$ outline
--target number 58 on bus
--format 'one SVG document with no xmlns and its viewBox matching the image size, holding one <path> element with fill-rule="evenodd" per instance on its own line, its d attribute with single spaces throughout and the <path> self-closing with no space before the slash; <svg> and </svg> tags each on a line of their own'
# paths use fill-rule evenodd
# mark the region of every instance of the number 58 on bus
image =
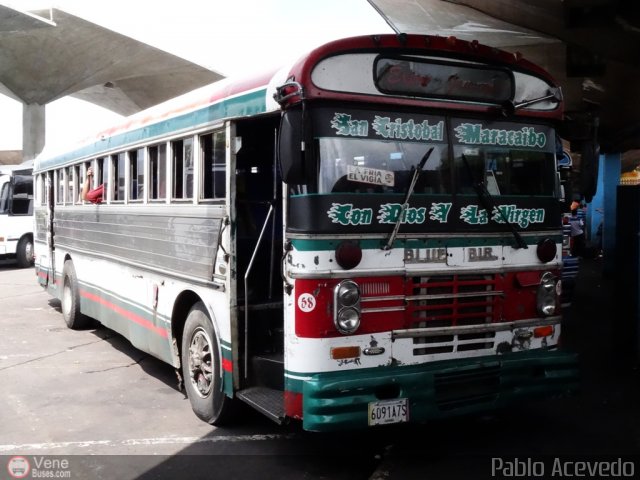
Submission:
<svg viewBox="0 0 640 480">
<path fill-rule="evenodd" d="M 561 349 L 561 230 L 555 130 L 563 115 L 561 90 L 544 70 L 514 54 L 459 39 L 417 35 L 378 35 L 338 40 L 315 49 L 291 66 L 243 81 L 224 80 L 152 108 L 68 151 L 42 155 L 35 163 L 35 227 L 36 275 L 41 285 L 61 300 L 63 317 L 70 328 L 83 328 L 91 317 L 127 337 L 134 346 L 174 366 L 198 417 L 216 426 L 233 420 L 235 402 L 244 401 L 279 423 L 297 419 L 305 430 L 326 431 L 433 419 L 493 409 L 539 396 L 567 392 L 577 386 L 577 358 Z M 91 202 L 82 199 L 81 186 L 101 189 Z"/>
</svg>

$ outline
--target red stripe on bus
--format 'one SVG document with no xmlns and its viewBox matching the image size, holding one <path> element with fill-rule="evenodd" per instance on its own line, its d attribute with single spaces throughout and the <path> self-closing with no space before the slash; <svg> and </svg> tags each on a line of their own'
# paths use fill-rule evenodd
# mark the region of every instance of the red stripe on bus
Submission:
<svg viewBox="0 0 640 480">
<path fill-rule="evenodd" d="M 159 335 L 164 338 L 168 338 L 169 335 L 166 329 L 158 327 L 151 322 L 134 313 L 116 305 L 96 295 L 80 289 L 80 295 L 83 297 L 100 304 L 112 310 L 118 314 L 147 329 Z"/>
<path fill-rule="evenodd" d="M 228 359 L 223 358 L 222 361 L 222 369 L 227 372 L 232 372 L 232 361 Z"/>
<path fill-rule="evenodd" d="M 48 275 L 48 273 L 44 271 L 39 271 L 35 274 L 39 277 L 45 279 L 47 279 Z"/>
</svg>

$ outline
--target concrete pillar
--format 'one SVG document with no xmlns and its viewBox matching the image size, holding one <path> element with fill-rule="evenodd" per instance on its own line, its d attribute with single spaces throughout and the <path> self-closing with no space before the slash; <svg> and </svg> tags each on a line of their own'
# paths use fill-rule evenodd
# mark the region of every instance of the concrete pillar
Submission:
<svg viewBox="0 0 640 480">
<path fill-rule="evenodd" d="M 603 270 L 605 274 L 613 274 L 615 266 L 616 232 L 617 186 L 619 182 L 621 167 L 621 153 L 609 153 L 600 155 L 599 161 L 598 182 L 597 191 L 590 205 L 590 223 L 591 241 L 595 242 L 599 224 L 603 221 L 603 235 L 602 239 L 603 251 Z"/>
<path fill-rule="evenodd" d="M 37 104 L 23 104 L 23 161 L 32 160 L 43 150 L 45 143 L 45 121 L 46 117 L 45 112 L 45 107 Z"/>
</svg>

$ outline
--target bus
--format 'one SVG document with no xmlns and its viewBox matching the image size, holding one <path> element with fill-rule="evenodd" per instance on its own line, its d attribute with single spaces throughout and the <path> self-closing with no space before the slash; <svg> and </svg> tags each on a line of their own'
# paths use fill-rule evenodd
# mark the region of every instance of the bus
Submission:
<svg viewBox="0 0 640 480">
<path fill-rule="evenodd" d="M 14 259 L 20 268 L 26 268 L 34 266 L 33 215 L 33 182 L 31 165 L 5 165 L 0 167 L 0 259 Z"/>
<path fill-rule="evenodd" d="M 561 349 L 561 219 L 555 155 L 556 126 L 562 119 L 562 92 L 546 72 L 517 55 L 454 38 L 419 35 L 376 35 L 342 39 L 320 46 L 287 67 L 245 80 L 226 79 L 135 115 L 75 148 L 37 158 L 34 172 L 37 187 L 35 221 L 36 274 L 39 283 L 60 300 L 63 318 L 70 328 L 84 328 L 91 317 L 129 339 L 134 346 L 174 366 L 197 417 L 216 426 L 232 422 L 240 400 L 278 422 L 297 421 L 303 430 L 322 431 L 363 428 L 398 423 L 415 423 L 494 409 L 529 399 L 565 393 L 577 386 L 576 355 Z M 94 186 L 102 185 L 106 196 L 99 205 L 81 201 L 77 192 L 91 166 Z"/>
</svg>

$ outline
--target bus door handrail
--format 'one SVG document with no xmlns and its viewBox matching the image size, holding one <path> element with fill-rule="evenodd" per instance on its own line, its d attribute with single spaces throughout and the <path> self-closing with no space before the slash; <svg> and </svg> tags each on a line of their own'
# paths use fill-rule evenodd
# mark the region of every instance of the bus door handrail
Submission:
<svg viewBox="0 0 640 480">
<path fill-rule="evenodd" d="M 244 324 L 245 336 L 244 341 L 245 351 L 244 374 L 244 379 L 248 378 L 248 349 L 249 327 L 248 316 L 249 312 L 248 303 L 248 277 L 252 268 L 254 261 L 260 246 L 269 221 L 274 211 L 274 204 L 270 202 L 270 207 L 266 217 L 259 236 L 253 253 L 245 273 L 244 278 Z"/>
</svg>

